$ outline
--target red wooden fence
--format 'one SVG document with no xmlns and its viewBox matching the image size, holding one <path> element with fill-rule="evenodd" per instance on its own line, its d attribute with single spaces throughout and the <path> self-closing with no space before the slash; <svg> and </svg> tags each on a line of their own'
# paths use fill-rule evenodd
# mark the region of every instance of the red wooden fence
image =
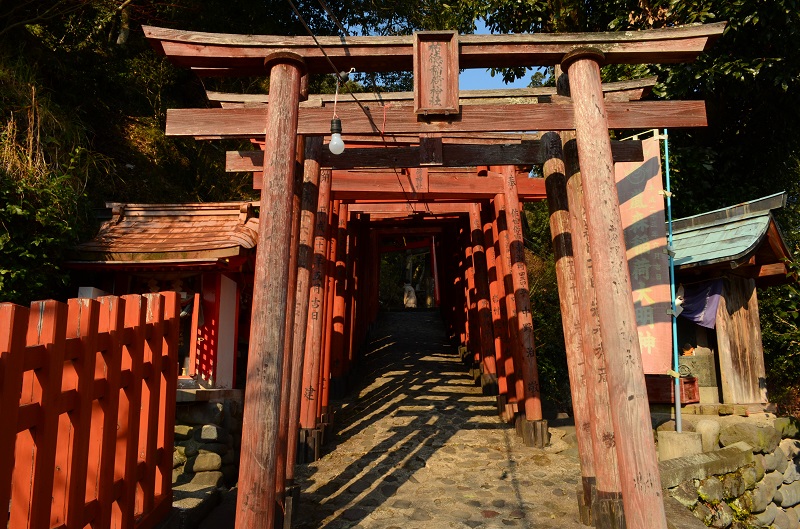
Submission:
<svg viewBox="0 0 800 529">
<path fill-rule="evenodd" d="M 8 303 L 0 304 L 0 479 L 0 527 L 18 529 L 146 528 L 151 527 L 163 518 L 171 507 L 172 454 L 177 376 L 178 300 L 175 292 L 71 300 L 66 304 L 50 300 L 34 302 L 29 309 Z"/>
</svg>

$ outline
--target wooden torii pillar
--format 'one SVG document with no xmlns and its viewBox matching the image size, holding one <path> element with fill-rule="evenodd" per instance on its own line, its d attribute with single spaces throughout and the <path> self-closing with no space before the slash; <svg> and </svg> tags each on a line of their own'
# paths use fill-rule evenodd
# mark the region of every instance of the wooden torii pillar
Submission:
<svg viewBox="0 0 800 529">
<path fill-rule="evenodd" d="M 611 415 L 615 433 L 614 440 L 620 472 L 626 523 L 629 528 L 667 529 L 657 456 L 653 446 L 650 411 L 648 403 L 629 275 L 624 237 L 614 174 L 609 135 L 608 119 L 602 91 L 599 65 L 605 55 L 597 49 L 579 49 L 566 55 L 561 63 L 567 73 L 575 113 L 576 139 L 584 195 L 592 198 L 592 207 L 587 207 L 585 213 L 589 231 L 589 239 L 595 285 L 602 286 L 603 294 L 597 296 L 597 306 L 600 322 L 600 331 L 604 346 Z"/>
<path fill-rule="evenodd" d="M 295 171 L 295 154 L 301 77 L 305 66 L 301 56 L 286 53 L 267 57 L 270 75 L 270 92 L 279 103 L 269 107 L 266 128 L 271 132 L 266 138 L 265 161 L 264 168 L 266 184 L 261 193 L 261 211 L 270 211 L 270 215 L 261 217 L 257 251 L 253 298 L 253 310 L 247 371 L 247 389 L 251 404 L 244 408 L 239 487 L 236 521 L 238 527 L 271 527 L 275 517 L 277 444 L 281 391 L 281 371 L 286 330 L 287 294 L 290 287 L 288 266 L 291 241 L 292 211 Z M 258 396 L 259 406 L 255 404 L 252 396 Z"/>
</svg>

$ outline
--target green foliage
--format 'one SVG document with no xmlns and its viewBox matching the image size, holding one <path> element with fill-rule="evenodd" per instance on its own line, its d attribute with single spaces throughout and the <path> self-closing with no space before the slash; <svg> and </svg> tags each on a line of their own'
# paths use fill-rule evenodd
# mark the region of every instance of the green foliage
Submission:
<svg viewBox="0 0 800 529">
<path fill-rule="evenodd" d="M 769 368 L 767 372 L 767 383 L 770 400 L 780 405 L 782 413 L 800 413 L 800 383 L 797 378 L 800 371 L 800 290 L 796 282 L 792 284 L 771 288 L 759 294 L 759 305 L 765 361 Z M 793 278 L 797 280 L 800 267 L 797 263 L 787 263 Z"/>
</svg>

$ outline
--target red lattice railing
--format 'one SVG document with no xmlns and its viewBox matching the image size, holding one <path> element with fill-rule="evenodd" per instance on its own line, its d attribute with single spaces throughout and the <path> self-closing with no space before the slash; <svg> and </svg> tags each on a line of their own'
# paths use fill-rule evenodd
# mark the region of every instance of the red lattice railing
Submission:
<svg viewBox="0 0 800 529">
<path fill-rule="evenodd" d="M 0 491 L 0 527 L 41 529 L 126 528 L 151 528 L 169 512 L 172 498 L 171 486 L 179 319 L 177 294 L 170 293 L 69 300 L 68 305 L 53 300 L 34 302 L 29 309 L 8 303 L 0 304 Z"/>
</svg>

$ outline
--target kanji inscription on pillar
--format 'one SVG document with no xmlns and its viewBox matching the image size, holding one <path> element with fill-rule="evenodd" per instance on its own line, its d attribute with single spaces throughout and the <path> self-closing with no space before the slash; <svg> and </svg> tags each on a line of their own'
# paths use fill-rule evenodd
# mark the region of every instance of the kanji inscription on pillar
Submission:
<svg viewBox="0 0 800 529">
<path fill-rule="evenodd" d="M 449 31 L 430 31 L 414 33 L 414 61 L 413 65 L 414 87 L 415 113 L 425 115 L 441 115 L 456 114 L 460 113 L 458 80 L 459 70 L 459 58 L 458 33 Z"/>
</svg>

